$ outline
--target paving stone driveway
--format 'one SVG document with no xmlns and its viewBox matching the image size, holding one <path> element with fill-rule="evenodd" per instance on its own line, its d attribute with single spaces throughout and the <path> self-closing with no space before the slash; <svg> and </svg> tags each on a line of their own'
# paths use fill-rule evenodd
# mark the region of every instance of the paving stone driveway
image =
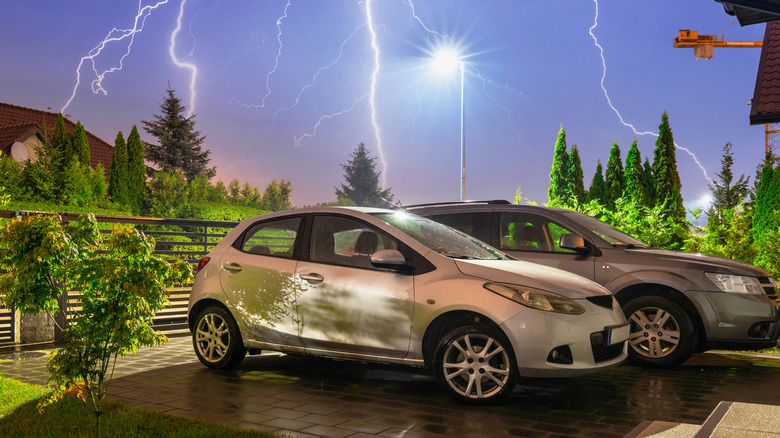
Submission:
<svg viewBox="0 0 780 438">
<path fill-rule="evenodd" d="M 136 357 L 120 360 L 108 397 L 125 400 L 134 405 L 246 427 L 289 433 L 293 436 L 359 437 L 534 437 L 579 436 L 622 437 L 643 420 L 655 420 L 701 424 L 721 400 L 780 405 L 780 361 L 775 355 L 730 357 L 710 353 L 696 355 L 685 365 L 673 370 L 647 370 L 628 364 L 595 375 L 571 379 L 525 379 L 505 402 L 492 407 L 469 407 L 452 402 L 425 370 L 281 355 L 248 356 L 236 370 L 215 372 L 200 365 L 192 352 L 189 338 L 173 338 L 167 346 L 140 351 Z M 0 360 L 0 374 L 33 381 L 34 370 L 41 370 L 46 357 L 31 357 L 15 361 Z"/>
</svg>

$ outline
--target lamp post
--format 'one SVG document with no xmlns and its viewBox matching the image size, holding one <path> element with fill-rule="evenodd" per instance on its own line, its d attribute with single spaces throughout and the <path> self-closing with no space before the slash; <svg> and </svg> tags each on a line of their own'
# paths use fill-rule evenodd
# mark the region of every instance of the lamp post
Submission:
<svg viewBox="0 0 780 438">
<path fill-rule="evenodd" d="M 444 73 L 451 73 L 456 67 L 460 69 L 460 89 L 461 93 L 460 110 L 460 129 L 461 163 L 461 180 L 460 195 L 461 201 L 465 201 L 466 174 L 465 135 L 465 64 L 464 57 L 452 48 L 438 49 L 434 52 L 432 62 L 437 70 Z"/>
</svg>

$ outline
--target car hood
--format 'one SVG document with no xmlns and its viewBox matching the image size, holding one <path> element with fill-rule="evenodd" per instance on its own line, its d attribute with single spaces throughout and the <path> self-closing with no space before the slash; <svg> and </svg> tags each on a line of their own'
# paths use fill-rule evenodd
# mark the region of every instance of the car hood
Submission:
<svg viewBox="0 0 780 438">
<path fill-rule="evenodd" d="M 693 264 L 699 269 L 706 271 L 712 271 L 716 272 L 724 270 L 736 275 L 765 276 L 771 276 L 768 272 L 762 269 L 747 263 L 700 253 L 689 253 L 660 249 L 626 249 L 627 253 L 644 257 L 650 257 L 663 260 L 670 263 L 682 263 Z"/>
<path fill-rule="evenodd" d="M 466 275 L 483 279 L 487 281 L 520 285 L 532 287 L 556 293 L 572 299 L 580 299 L 598 295 L 609 295 L 609 291 L 600 285 L 583 277 L 559 269 L 524 261 L 514 260 L 455 260 L 455 264 L 462 273 Z"/>
</svg>

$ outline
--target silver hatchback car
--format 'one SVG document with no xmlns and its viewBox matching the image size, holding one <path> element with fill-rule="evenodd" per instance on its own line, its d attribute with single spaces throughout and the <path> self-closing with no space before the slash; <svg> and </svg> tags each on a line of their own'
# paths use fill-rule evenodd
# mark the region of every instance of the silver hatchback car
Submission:
<svg viewBox="0 0 780 438">
<path fill-rule="evenodd" d="M 266 350 L 340 358 L 431 367 L 443 388 L 460 401 L 486 404 L 510 393 L 518 377 L 565 377 L 582 375 L 614 366 L 625 360 L 629 327 L 617 302 L 605 288 L 585 278 L 553 268 L 515 260 L 465 234 L 425 218 L 401 212 L 380 209 L 327 207 L 302 209 L 259 216 L 242 221 L 199 264 L 189 303 L 189 322 L 195 351 L 202 364 L 220 370 L 236 366 L 246 355 Z"/>
</svg>

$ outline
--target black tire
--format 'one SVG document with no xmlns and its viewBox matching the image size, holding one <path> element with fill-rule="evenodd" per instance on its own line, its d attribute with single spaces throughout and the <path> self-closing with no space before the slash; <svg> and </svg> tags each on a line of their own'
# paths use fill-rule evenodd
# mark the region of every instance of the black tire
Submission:
<svg viewBox="0 0 780 438">
<path fill-rule="evenodd" d="M 516 366 L 515 357 L 510 344 L 503 333 L 491 327 L 480 325 L 467 325 L 456 328 L 443 337 L 436 348 L 433 366 L 439 384 L 457 401 L 470 404 L 488 404 L 493 403 L 510 394 L 516 383 Z"/>
<path fill-rule="evenodd" d="M 243 359 L 247 352 L 236 322 L 227 310 L 219 306 L 212 306 L 203 310 L 198 316 L 193 333 L 193 345 L 198 359 L 207 367 L 221 370 L 235 368 Z"/>
<path fill-rule="evenodd" d="M 672 368 L 686 361 L 694 352 L 698 336 L 690 317 L 679 305 L 668 299 L 658 296 L 643 296 L 632 300 L 623 307 L 624 312 L 631 325 L 630 329 L 628 355 L 629 359 L 639 365 L 652 368 Z"/>
</svg>

